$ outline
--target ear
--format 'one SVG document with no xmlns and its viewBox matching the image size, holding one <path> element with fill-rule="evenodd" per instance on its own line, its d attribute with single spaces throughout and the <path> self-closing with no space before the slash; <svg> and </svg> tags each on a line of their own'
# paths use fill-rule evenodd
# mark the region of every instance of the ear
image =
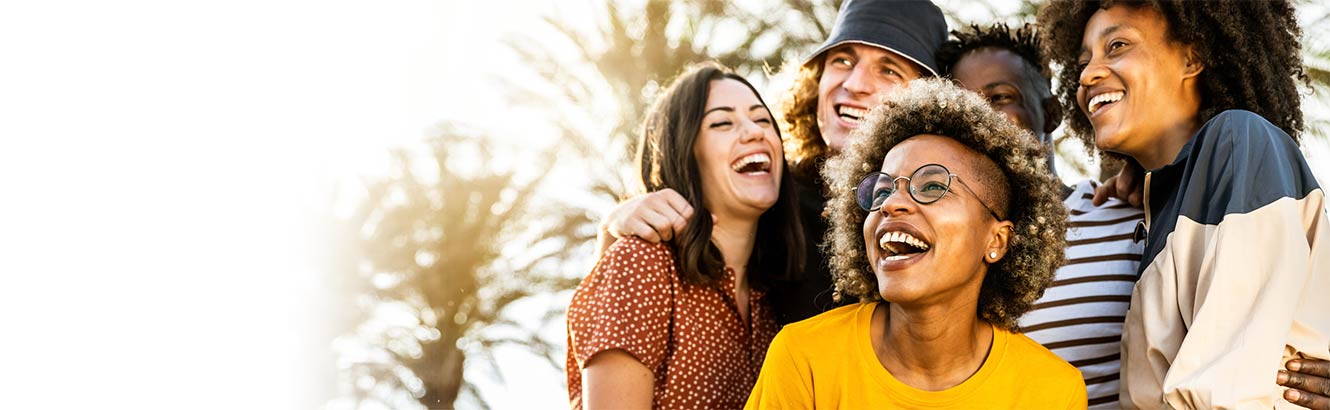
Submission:
<svg viewBox="0 0 1330 410">
<path fill-rule="evenodd" d="M 1042 106 L 1044 113 L 1044 120 L 1043 129 L 1045 133 L 1050 135 L 1050 144 L 1051 142 L 1051 135 L 1058 127 L 1062 123 L 1063 112 L 1062 107 L 1055 96 L 1050 96 L 1042 100 Z"/>
<path fill-rule="evenodd" d="M 1009 250 L 1010 239 L 1014 225 L 1009 221 L 998 221 L 990 232 L 989 239 L 986 245 L 983 256 L 984 261 L 990 264 L 996 263 L 1002 259 Z"/>
<path fill-rule="evenodd" d="M 1202 73 L 1204 69 L 1204 64 L 1201 59 L 1201 56 L 1196 52 L 1194 47 L 1187 47 L 1185 51 L 1186 66 L 1184 68 L 1184 78 L 1190 79 L 1195 77 Z"/>
</svg>

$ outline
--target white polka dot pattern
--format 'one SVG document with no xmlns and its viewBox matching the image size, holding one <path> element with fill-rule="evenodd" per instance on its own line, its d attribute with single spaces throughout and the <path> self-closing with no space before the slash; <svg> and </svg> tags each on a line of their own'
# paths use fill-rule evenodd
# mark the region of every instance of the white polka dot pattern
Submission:
<svg viewBox="0 0 1330 410">
<path fill-rule="evenodd" d="M 727 268 L 726 277 L 717 287 L 682 283 L 676 272 L 671 247 L 646 242 L 636 238 L 626 238 L 618 241 L 607 250 L 592 271 L 577 288 L 568 311 L 568 344 L 567 371 L 570 402 L 573 409 L 581 409 L 581 370 L 587 359 L 605 350 L 622 349 L 646 365 L 654 374 L 653 406 L 659 408 L 742 408 L 755 382 L 769 345 L 778 328 L 763 292 L 753 289 L 749 304 L 751 325 L 745 323 L 735 306 L 734 272 Z"/>
</svg>

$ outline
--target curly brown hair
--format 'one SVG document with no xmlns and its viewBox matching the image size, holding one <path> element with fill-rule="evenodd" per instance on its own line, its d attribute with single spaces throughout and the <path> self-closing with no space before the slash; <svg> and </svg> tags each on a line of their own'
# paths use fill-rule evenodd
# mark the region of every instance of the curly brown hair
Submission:
<svg viewBox="0 0 1330 410">
<path fill-rule="evenodd" d="M 1297 82 L 1310 84 L 1301 62 L 1300 29 L 1295 18 L 1293 6 L 1287 0 L 1206 2 L 1179 0 L 1052 0 L 1039 13 L 1040 38 L 1049 61 L 1057 66 L 1058 94 L 1062 104 L 1070 109 L 1064 111 L 1072 134 L 1086 142 L 1088 147 L 1095 146 L 1093 129 L 1086 115 L 1078 109 L 1077 94 L 1082 67 L 1078 63 L 1085 27 L 1095 12 L 1117 5 L 1147 6 L 1159 11 L 1166 20 L 1170 39 L 1193 48 L 1205 68 L 1200 76 L 1201 106 L 1198 114 L 1201 123 L 1226 110 L 1239 109 L 1254 112 L 1282 129 L 1297 142 L 1304 125 Z"/>
<path fill-rule="evenodd" d="M 821 58 L 814 58 L 800 66 L 797 75 L 780 107 L 782 113 L 784 128 L 783 146 L 788 164 L 795 177 L 805 181 L 818 179 L 817 172 L 826 156 L 828 148 L 822 138 L 817 122 L 817 111 L 819 85 L 823 69 L 823 62 Z"/>
<path fill-rule="evenodd" d="M 1052 280 L 1055 270 L 1063 263 L 1067 214 L 1060 197 L 1060 185 L 1044 161 L 1047 148 L 1037 142 L 1032 134 L 1014 125 L 1001 115 L 993 111 L 981 97 L 942 79 L 922 79 L 913 81 L 883 104 L 873 109 L 842 154 L 828 160 L 823 171 L 832 193 L 828 205 L 830 227 L 825 239 L 831 253 L 830 262 L 838 299 L 845 294 L 857 297 L 861 302 L 881 300 L 875 276 L 869 267 L 861 226 L 868 214 L 857 205 L 853 189 L 861 176 L 876 169 L 889 151 L 902 141 L 921 134 L 935 134 L 951 138 L 989 158 L 998 166 L 1007 181 L 1008 202 L 995 207 L 1009 209 L 1007 219 L 1013 223 L 1008 252 L 1003 259 L 991 265 L 981 287 L 977 315 L 985 321 L 1016 332 L 1018 318 L 1029 310 Z"/>
</svg>

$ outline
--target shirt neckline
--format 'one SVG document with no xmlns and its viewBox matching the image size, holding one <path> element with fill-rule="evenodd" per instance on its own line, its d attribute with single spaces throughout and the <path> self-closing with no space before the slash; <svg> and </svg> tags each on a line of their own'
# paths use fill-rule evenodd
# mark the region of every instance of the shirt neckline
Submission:
<svg viewBox="0 0 1330 410">
<path fill-rule="evenodd" d="M 859 347 L 856 351 L 857 360 L 869 364 L 871 374 L 878 385 L 896 400 L 918 407 L 947 407 L 970 397 L 995 373 L 1002 363 L 1009 344 L 1009 333 L 990 324 L 993 334 L 993 341 L 988 354 L 978 371 L 959 385 L 940 391 L 928 391 L 913 387 L 900 381 L 880 364 L 873 350 L 870 330 L 874 308 L 887 302 L 864 303 L 860 308 L 859 316 L 855 322 L 854 335 Z"/>
</svg>

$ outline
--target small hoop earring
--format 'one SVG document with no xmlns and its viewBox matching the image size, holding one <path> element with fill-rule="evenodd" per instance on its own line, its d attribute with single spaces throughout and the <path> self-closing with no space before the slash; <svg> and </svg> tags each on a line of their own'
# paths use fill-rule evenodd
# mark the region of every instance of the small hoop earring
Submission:
<svg viewBox="0 0 1330 410">
<path fill-rule="evenodd" d="M 997 259 L 997 254 L 995 251 L 989 253 L 989 257 L 992 259 Z"/>
</svg>

